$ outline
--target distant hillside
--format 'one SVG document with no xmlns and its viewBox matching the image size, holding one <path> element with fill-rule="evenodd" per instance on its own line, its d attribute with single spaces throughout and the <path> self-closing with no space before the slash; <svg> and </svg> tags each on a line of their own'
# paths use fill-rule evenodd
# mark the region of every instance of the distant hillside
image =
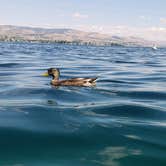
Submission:
<svg viewBox="0 0 166 166">
<path fill-rule="evenodd" d="M 6 25 L 0 25 L 0 41 L 19 41 L 19 42 L 23 41 L 32 42 L 50 42 L 67 43 L 80 44 L 107 45 L 113 45 L 134 46 L 152 46 L 152 42 L 148 41 L 145 40 L 141 38 L 131 37 L 124 37 L 114 36 L 103 34 L 91 32 L 86 32 L 77 30 L 69 29 L 53 29 L 39 28 L 25 27 Z"/>
</svg>

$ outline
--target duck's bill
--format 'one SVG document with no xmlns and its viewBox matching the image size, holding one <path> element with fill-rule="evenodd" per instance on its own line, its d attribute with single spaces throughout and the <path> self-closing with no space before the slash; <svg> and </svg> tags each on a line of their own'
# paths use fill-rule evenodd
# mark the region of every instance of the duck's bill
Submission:
<svg viewBox="0 0 166 166">
<path fill-rule="evenodd" d="M 47 77 L 49 76 L 48 72 L 46 72 L 41 75 Z"/>
</svg>

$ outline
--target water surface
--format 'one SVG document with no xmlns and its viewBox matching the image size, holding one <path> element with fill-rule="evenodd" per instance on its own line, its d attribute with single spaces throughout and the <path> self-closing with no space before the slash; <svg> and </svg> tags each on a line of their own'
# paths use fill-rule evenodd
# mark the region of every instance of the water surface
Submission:
<svg viewBox="0 0 166 166">
<path fill-rule="evenodd" d="M 166 166 L 166 88 L 165 84 L 166 80 L 166 49 L 162 48 L 157 50 L 153 50 L 149 48 L 109 47 L 81 46 L 77 46 L 58 44 L 0 43 L 0 165 L 5 166 L 70 166 L 137 166 L 144 165 L 149 166 Z M 42 77 L 41 75 L 48 67 L 56 67 L 60 69 L 62 79 L 74 77 L 99 77 L 96 87 L 54 87 L 49 84 L 51 78 Z"/>
</svg>

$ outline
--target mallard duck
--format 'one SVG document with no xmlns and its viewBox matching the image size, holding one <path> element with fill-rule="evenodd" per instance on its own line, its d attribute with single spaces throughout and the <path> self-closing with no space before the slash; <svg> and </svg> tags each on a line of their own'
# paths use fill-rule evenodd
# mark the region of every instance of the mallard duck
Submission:
<svg viewBox="0 0 166 166">
<path fill-rule="evenodd" d="M 59 80 L 60 74 L 60 73 L 59 69 L 55 68 L 49 68 L 47 72 L 42 75 L 45 76 L 52 76 L 53 78 L 51 82 L 52 85 L 57 86 L 94 86 L 96 82 L 97 77 L 95 78 L 74 78 L 63 80 Z"/>
</svg>

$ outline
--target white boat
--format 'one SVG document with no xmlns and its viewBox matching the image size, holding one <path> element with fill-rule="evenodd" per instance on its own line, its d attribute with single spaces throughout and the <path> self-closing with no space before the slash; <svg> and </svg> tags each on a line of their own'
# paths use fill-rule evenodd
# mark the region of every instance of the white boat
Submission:
<svg viewBox="0 0 166 166">
<path fill-rule="evenodd" d="M 157 50 L 157 46 L 155 44 L 152 48 L 152 49 Z"/>
</svg>

